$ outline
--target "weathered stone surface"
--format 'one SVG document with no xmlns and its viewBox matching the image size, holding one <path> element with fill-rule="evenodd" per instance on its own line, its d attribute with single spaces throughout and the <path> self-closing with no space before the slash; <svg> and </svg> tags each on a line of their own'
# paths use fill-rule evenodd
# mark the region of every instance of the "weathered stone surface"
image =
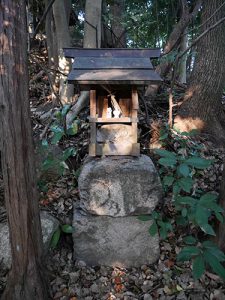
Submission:
<svg viewBox="0 0 225 300">
<path fill-rule="evenodd" d="M 114 157 L 90 158 L 85 162 L 78 181 L 82 209 L 92 214 L 98 215 L 119 216 L 123 216 L 145 214 L 151 213 L 157 204 L 162 195 L 162 188 L 160 180 L 156 170 L 150 158 L 142 154 L 140 157 Z"/>
<path fill-rule="evenodd" d="M 9 269 L 11 264 L 11 252 L 9 242 L 9 235 L 8 224 L 4 223 L 2 224 L 0 224 L 0 265 L 1 269 L 6 270 L 4 269 Z"/>
<path fill-rule="evenodd" d="M 48 248 L 49 248 L 52 236 L 59 226 L 59 221 L 54 217 L 45 211 L 41 211 L 41 215 L 40 213 L 41 218 L 41 222 L 42 232 L 44 247 L 44 251 L 47 252 Z"/>
<path fill-rule="evenodd" d="M 159 255 L 159 243 L 158 236 L 152 237 L 148 231 L 152 221 L 145 222 L 138 220 L 136 216 L 120 217 L 115 218 L 108 216 L 101 216 L 89 215 L 81 210 L 75 209 L 74 212 L 74 219 L 73 223 L 75 230 L 73 235 L 74 243 L 74 253 L 76 259 L 84 261 L 89 265 L 101 265 L 125 267 L 138 267 L 144 264 L 150 264 L 155 262 Z"/>
<path fill-rule="evenodd" d="M 4 224 L 0 224 L 0 264 L 1 268 L 6 270 L 10 268 L 11 262 L 11 252 L 9 238 L 9 230 L 8 225 L 9 224 L 5 223 Z M 52 236 L 56 229 L 58 228 L 59 224 L 58 220 L 46 212 L 41 212 L 41 222 L 43 238 L 44 247 L 44 251 L 47 252 Z"/>
<path fill-rule="evenodd" d="M 129 143 L 136 143 L 135 136 L 131 125 L 119 124 L 108 124 L 100 127 L 97 131 L 97 142 L 101 142 L 122 143 L 126 142 Z"/>
</svg>

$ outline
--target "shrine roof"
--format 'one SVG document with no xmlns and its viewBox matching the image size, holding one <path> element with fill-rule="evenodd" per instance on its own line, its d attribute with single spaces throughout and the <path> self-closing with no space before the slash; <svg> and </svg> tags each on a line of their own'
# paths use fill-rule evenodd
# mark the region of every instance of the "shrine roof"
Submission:
<svg viewBox="0 0 225 300">
<path fill-rule="evenodd" d="M 156 83 L 161 81 L 160 77 L 154 70 L 150 58 L 156 58 L 160 56 L 160 49 L 129 49 L 119 48 L 111 49 L 72 48 L 64 48 L 65 57 L 74 58 L 72 69 L 68 76 L 68 82 L 82 85 L 99 84 L 122 84 L 145 85 L 152 83 Z"/>
</svg>

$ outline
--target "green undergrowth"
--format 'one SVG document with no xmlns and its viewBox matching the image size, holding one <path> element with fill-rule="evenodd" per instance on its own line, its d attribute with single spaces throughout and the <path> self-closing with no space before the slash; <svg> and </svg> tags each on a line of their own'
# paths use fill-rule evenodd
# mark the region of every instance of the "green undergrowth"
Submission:
<svg viewBox="0 0 225 300">
<path fill-rule="evenodd" d="M 158 233 L 162 239 L 167 239 L 169 234 L 176 232 L 177 227 L 182 227 L 182 232 L 187 234 L 182 235 L 182 243 L 180 251 L 176 258 L 178 262 L 190 261 L 192 264 L 193 275 L 194 279 L 199 279 L 209 267 L 225 281 L 225 268 L 222 266 L 225 261 L 225 255 L 212 240 L 216 237 L 215 224 L 220 222 L 224 223 L 223 211 L 222 207 L 218 205 L 218 195 L 213 191 L 204 191 L 198 188 L 197 184 L 197 180 L 200 175 L 200 171 L 206 170 L 213 164 L 213 160 L 206 159 L 202 154 L 202 145 L 197 142 L 190 142 L 191 136 L 195 134 L 194 132 L 188 133 L 180 133 L 166 129 L 161 132 L 160 139 L 164 149 L 154 150 L 159 172 L 164 190 L 166 196 L 170 195 L 172 199 L 173 214 L 167 214 L 158 209 L 150 215 L 139 216 L 138 218 L 143 221 L 153 220 L 148 232 L 153 236 Z M 175 152 L 171 146 L 171 137 L 177 146 Z"/>
</svg>

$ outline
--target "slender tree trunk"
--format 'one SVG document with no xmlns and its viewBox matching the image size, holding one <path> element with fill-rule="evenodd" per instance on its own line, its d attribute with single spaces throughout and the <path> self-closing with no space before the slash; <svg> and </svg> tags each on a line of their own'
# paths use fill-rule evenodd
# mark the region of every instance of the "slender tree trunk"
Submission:
<svg viewBox="0 0 225 300">
<path fill-rule="evenodd" d="M 58 67 L 60 74 L 60 86 L 59 91 L 61 102 L 64 104 L 73 102 L 74 89 L 74 85 L 66 82 L 68 74 L 71 68 L 71 60 L 64 57 L 63 48 L 66 47 L 70 47 L 71 43 L 68 25 L 68 12 L 65 7 L 65 0 L 56 0 L 53 5 L 53 12 L 56 29 L 57 42 L 58 48 Z"/>
<path fill-rule="evenodd" d="M 183 11 L 181 17 L 179 21 L 174 27 L 173 31 L 172 31 L 162 53 L 167 54 L 177 47 L 178 46 L 181 36 L 184 32 L 190 23 L 196 16 L 198 13 L 202 1 L 198 0 L 192 12 L 189 12 L 187 1 L 185 0 L 183 5 Z M 165 61 L 157 67 L 157 71 L 159 72 L 162 77 L 165 77 L 168 73 L 171 68 L 171 63 L 167 61 Z"/>
<path fill-rule="evenodd" d="M 194 9 L 190 12 L 188 7 L 187 0 L 182 0 L 182 14 L 180 19 L 176 25 L 174 27 L 173 31 L 172 31 L 164 48 L 163 53 L 165 55 L 169 53 L 173 50 L 179 45 L 180 39 L 182 35 L 190 23 L 196 16 L 198 13 L 201 6 L 201 0 L 196 0 L 195 4 Z M 166 77 L 170 70 L 173 65 L 174 64 L 170 61 L 172 60 L 165 59 L 157 66 L 156 70 L 160 75 L 162 77 Z M 151 96 L 149 97 L 154 98 L 158 91 L 159 86 L 158 85 L 153 87 L 150 86 L 146 91 L 146 96 Z"/>
<path fill-rule="evenodd" d="M 224 88 L 225 76 L 225 50 L 225 36 L 224 23 L 222 23 L 213 30 L 208 32 L 197 44 L 195 64 L 190 79 L 190 84 L 184 98 L 184 102 L 181 106 L 175 119 L 175 127 L 183 131 L 189 131 L 193 129 L 206 132 L 213 135 L 218 140 L 225 141 L 225 134 L 224 127 L 225 123 L 224 118 L 224 114 L 221 102 L 222 94 Z M 202 23 L 205 23 L 216 9 L 225 1 L 223 0 L 206 0 L 203 2 Z M 202 27 L 202 31 L 206 30 L 211 25 L 225 16 L 225 6 L 223 6 L 219 12 Z"/>
<path fill-rule="evenodd" d="M 43 276 L 42 267 L 42 241 L 36 184 L 34 156 L 29 108 L 28 89 L 27 50 L 27 35 L 26 20 L 25 1 L 2 0 L 0 4 L 0 64 L 1 68 L 0 77 L 0 130 L 2 157 L 2 163 L 6 206 L 7 210 L 10 236 L 12 259 L 12 265 L 7 282 L 7 286 L 3 295 L 2 299 L 15 300 L 48 299 L 46 289 L 46 284 Z"/>
<path fill-rule="evenodd" d="M 49 68 L 54 70 L 51 71 L 51 79 L 53 84 L 55 83 L 56 77 L 56 71 L 58 67 L 58 50 L 56 34 L 55 26 L 54 21 L 52 8 L 51 8 L 46 17 L 45 24 L 45 29 L 47 40 L 48 61 Z M 45 8 L 47 8 L 50 0 L 45 0 Z"/>
<path fill-rule="evenodd" d="M 185 54 L 181 59 L 181 60 L 178 67 L 178 81 L 181 83 L 186 83 L 187 81 L 187 75 L 186 77 L 187 71 L 186 73 L 187 67 L 187 54 Z M 187 45 L 188 41 L 187 36 L 187 30 L 185 30 L 181 38 L 179 52 L 181 53 L 187 49 Z"/>
</svg>

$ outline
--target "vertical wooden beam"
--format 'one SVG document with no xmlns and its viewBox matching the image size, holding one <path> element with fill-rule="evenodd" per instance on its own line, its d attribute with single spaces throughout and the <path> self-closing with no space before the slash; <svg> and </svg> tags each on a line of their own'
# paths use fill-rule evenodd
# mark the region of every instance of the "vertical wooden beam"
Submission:
<svg viewBox="0 0 225 300">
<path fill-rule="evenodd" d="M 91 156 L 95 156 L 96 154 L 96 144 L 97 132 L 96 123 L 90 123 L 90 137 L 89 154 Z M 90 90 L 90 117 L 92 118 L 96 118 L 96 90 Z"/>
<path fill-rule="evenodd" d="M 90 90 L 90 117 L 92 118 L 96 118 L 96 90 Z"/>
<path fill-rule="evenodd" d="M 137 112 L 139 108 L 138 95 L 137 90 L 138 89 L 133 87 L 132 90 L 132 118 L 137 118 Z"/>
<path fill-rule="evenodd" d="M 138 110 L 139 106 L 138 99 L 138 94 L 137 89 L 136 87 L 132 87 L 132 109 L 131 113 L 132 121 L 132 127 L 133 143 L 137 144 L 137 133 L 138 131 L 137 126 L 137 122 L 138 121 L 134 122 L 134 119 L 137 119 L 138 115 Z M 135 147 L 134 146 L 133 153 L 134 151 L 133 155 L 140 155 L 136 153 L 138 152 L 140 153 L 140 152 L 139 148 Z"/>
</svg>

